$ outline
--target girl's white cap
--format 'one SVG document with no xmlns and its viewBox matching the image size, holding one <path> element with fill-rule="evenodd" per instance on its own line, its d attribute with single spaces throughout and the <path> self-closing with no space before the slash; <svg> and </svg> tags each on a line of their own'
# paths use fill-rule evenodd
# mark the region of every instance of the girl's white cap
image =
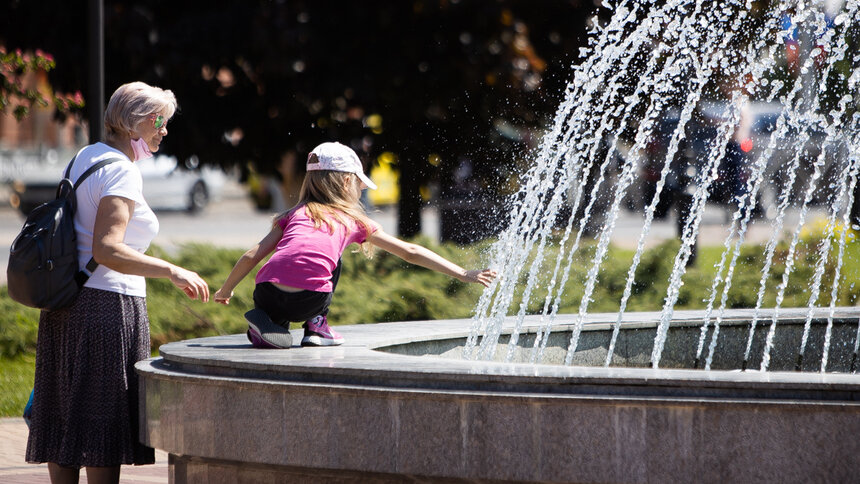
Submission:
<svg viewBox="0 0 860 484">
<path fill-rule="evenodd" d="M 314 148 L 308 156 L 306 167 L 307 171 L 326 170 L 343 172 L 356 174 L 362 182 L 371 189 L 375 189 L 378 187 L 364 174 L 362 164 L 357 155 L 352 149 L 338 142 L 327 142 L 321 144 Z"/>
</svg>

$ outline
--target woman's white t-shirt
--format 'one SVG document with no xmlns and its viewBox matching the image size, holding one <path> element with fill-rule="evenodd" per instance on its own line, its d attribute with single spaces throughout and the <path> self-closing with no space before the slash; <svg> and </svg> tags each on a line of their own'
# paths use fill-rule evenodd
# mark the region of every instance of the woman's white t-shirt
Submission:
<svg viewBox="0 0 860 484">
<path fill-rule="evenodd" d="M 96 143 L 87 146 L 79 151 L 72 167 L 70 178 L 73 182 L 87 169 L 100 161 L 110 158 L 120 158 L 120 160 L 103 167 L 88 177 L 76 190 L 77 209 L 75 215 L 75 225 L 77 240 L 79 267 L 84 268 L 92 256 L 92 246 L 94 227 L 99 203 L 102 197 L 117 196 L 135 201 L 133 214 L 126 228 L 124 243 L 133 249 L 143 253 L 157 234 L 159 227 L 157 218 L 144 199 L 142 191 L 143 184 L 141 174 L 137 166 L 123 153 L 103 143 Z M 145 277 L 125 274 L 112 270 L 100 264 L 85 284 L 86 287 L 105 290 L 133 296 L 145 297 L 146 293 Z"/>
</svg>

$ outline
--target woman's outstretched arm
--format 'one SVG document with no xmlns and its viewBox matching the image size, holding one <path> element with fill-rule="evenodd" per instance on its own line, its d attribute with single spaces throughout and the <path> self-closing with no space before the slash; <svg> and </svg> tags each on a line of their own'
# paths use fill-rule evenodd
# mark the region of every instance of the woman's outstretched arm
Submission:
<svg viewBox="0 0 860 484">
<path fill-rule="evenodd" d="M 421 266 L 453 277 L 463 282 L 476 283 L 488 286 L 496 277 L 496 272 L 489 269 L 467 270 L 424 247 L 419 245 L 403 241 L 385 233 L 380 229 L 369 236 L 368 241 L 377 247 L 399 257 L 407 262 Z"/>
</svg>

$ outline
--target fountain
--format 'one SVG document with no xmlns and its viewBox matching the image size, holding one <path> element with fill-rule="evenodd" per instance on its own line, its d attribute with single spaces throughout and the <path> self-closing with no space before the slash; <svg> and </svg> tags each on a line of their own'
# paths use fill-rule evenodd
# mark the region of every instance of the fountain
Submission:
<svg viewBox="0 0 860 484">
<path fill-rule="evenodd" d="M 565 290 L 572 262 L 601 191 L 612 194 L 608 214 L 600 232 L 579 307 L 579 322 L 572 330 L 566 363 L 570 364 L 620 209 L 661 117 L 672 103 L 679 113 L 629 270 L 606 363 L 608 365 L 662 190 L 673 174 L 673 163 L 683 138 L 697 135 L 686 130 L 706 95 L 732 87 L 714 128 L 715 135 L 697 156 L 700 165 L 651 356 L 651 366 L 658 367 L 682 281 L 721 162 L 752 94 L 769 103 L 778 98 L 782 107 L 766 145 L 752 160 L 743 193 L 737 193 L 733 217 L 702 322 L 697 358 L 705 360 L 705 369 L 712 358 L 740 250 L 776 149 L 794 153 L 787 165 L 775 168 L 788 174 L 776 206 L 747 351 L 759 319 L 776 246 L 783 232 L 785 217 L 793 198 L 798 206 L 799 220 L 791 235 L 786 266 L 778 290 L 760 369 L 767 370 L 779 310 L 792 272 L 794 253 L 813 197 L 827 188 L 831 188 L 827 229 L 821 245 L 808 306 L 812 314 L 834 238 L 839 238 L 833 295 L 838 288 L 847 231 L 833 229 L 839 221 L 848 226 L 857 174 L 859 113 L 856 111 L 860 59 L 848 49 L 850 27 L 858 15 L 856 1 L 828 16 L 824 10 L 804 3 L 778 2 L 752 22 L 749 3 L 728 1 L 708 8 L 703 2 L 670 2 L 645 10 L 646 2 L 619 5 L 612 20 L 592 42 L 601 54 L 589 57 L 577 68 L 567 96 L 527 178 L 508 230 L 502 234 L 490 265 L 501 268 L 501 282 L 479 302 L 466 357 L 479 359 L 493 355 L 502 320 L 513 303 L 515 290 L 524 278 L 517 317 L 522 321 L 540 277 L 552 272 L 543 282 L 546 289 L 542 313 L 546 324 L 535 341 L 530 361 L 539 361 Z M 777 51 L 783 38 L 799 29 L 810 51 L 792 84 L 778 78 Z M 556 261 L 543 261 L 544 249 L 553 236 L 560 207 L 567 199 L 576 214 L 583 200 L 589 200 L 582 217 L 567 219 Z M 792 192 L 811 137 L 821 144 L 817 157 L 812 161 L 813 172 L 799 197 Z M 606 186 L 610 165 L 619 149 L 619 136 L 631 130 L 633 140 L 615 186 Z M 819 186 L 827 156 L 838 159 L 839 180 L 826 180 L 837 188 Z M 820 87 L 841 86 L 845 94 L 836 100 L 826 99 Z M 598 180 L 589 186 L 593 163 L 600 163 Z M 705 355 L 704 339 L 710 325 L 714 330 Z M 758 36 L 743 36 L 759 23 Z M 589 195 L 580 187 L 592 186 Z"/>
<path fill-rule="evenodd" d="M 160 357 L 137 364 L 142 391 L 141 434 L 147 444 L 169 451 L 172 482 L 342 481 L 371 482 L 435 481 L 646 482 L 689 481 L 852 481 L 860 464 L 860 376 L 856 375 L 860 310 L 840 306 L 838 295 L 860 159 L 860 57 L 856 53 L 860 0 L 849 0 L 835 6 L 787 0 L 769 3 L 633 0 L 616 3 L 611 20 L 596 29 L 513 205 L 509 228 L 501 234 L 489 258 L 502 277 L 480 297 L 473 319 L 344 326 L 345 346 L 281 351 L 253 351 L 241 334 L 164 344 Z M 781 105 L 772 133 L 753 150 L 745 183 L 732 200 L 731 223 L 703 310 L 679 310 L 676 305 L 708 201 L 717 190 L 721 163 L 751 101 Z M 661 194 L 678 174 L 673 163 L 708 101 L 719 111 L 688 187 L 689 204 L 662 309 L 652 313 L 626 311 Z M 651 199 L 646 200 L 642 228 L 617 313 L 588 312 L 620 211 L 647 157 L 649 143 L 670 110 L 675 116 Z M 755 308 L 729 309 L 728 298 L 744 241 L 766 191 L 775 194 L 766 210 L 772 234 L 765 246 Z M 807 216 L 816 201 L 825 200 L 826 225 L 817 248 L 806 307 L 782 308 Z M 588 268 L 577 313 L 559 313 L 574 259 L 586 257 Z M 594 246 L 584 251 L 586 227 L 600 225 Z M 778 243 L 786 244 L 779 275 L 775 270 Z M 795 64 L 781 62 L 785 52 L 798 54 Z M 602 194 L 609 194 L 605 210 L 595 207 Z M 831 287 L 829 300 L 822 298 L 822 287 Z M 543 311 L 528 315 L 536 301 Z"/>
</svg>

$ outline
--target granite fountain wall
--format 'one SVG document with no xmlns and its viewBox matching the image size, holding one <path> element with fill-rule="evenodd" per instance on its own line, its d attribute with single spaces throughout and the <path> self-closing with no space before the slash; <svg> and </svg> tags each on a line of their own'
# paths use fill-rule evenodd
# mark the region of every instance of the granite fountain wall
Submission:
<svg viewBox="0 0 860 484">
<path fill-rule="evenodd" d="M 590 359 L 602 366 L 601 342 L 616 314 L 590 314 L 574 366 L 463 360 L 457 357 L 469 331 L 469 320 L 384 323 L 341 328 L 348 342 L 342 347 L 255 350 L 242 335 L 203 338 L 163 345 L 160 357 L 139 363 L 142 437 L 147 444 L 168 452 L 171 482 L 502 482 L 853 482 L 860 467 L 860 376 L 850 372 L 786 371 L 738 371 L 726 361 L 707 371 L 682 367 L 689 349 L 686 321 L 702 320 L 699 312 L 678 311 L 666 344 L 666 355 L 678 355 L 677 362 L 655 370 L 646 366 L 659 313 L 631 313 L 625 320 L 618 359 L 610 367 L 588 366 Z M 850 361 L 860 311 L 845 307 L 836 313 L 831 359 L 844 370 Z M 784 309 L 777 332 L 790 340 L 807 311 Z M 732 325 L 743 328 L 749 311 L 730 311 L 722 331 L 730 334 Z M 538 321 L 529 318 L 521 344 L 526 344 Z M 788 368 L 795 358 L 790 350 L 784 357 Z M 557 332 L 574 319 L 564 316 Z"/>
</svg>

